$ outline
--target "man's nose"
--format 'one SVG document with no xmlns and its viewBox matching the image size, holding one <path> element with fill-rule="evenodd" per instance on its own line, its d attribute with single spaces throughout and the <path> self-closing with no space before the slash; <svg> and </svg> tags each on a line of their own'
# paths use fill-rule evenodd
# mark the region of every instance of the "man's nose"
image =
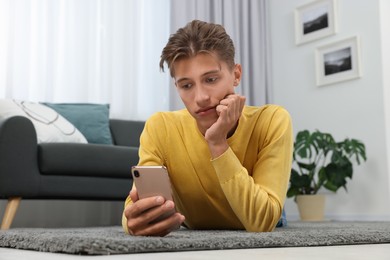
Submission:
<svg viewBox="0 0 390 260">
<path fill-rule="evenodd" d="M 200 105 L 202 105 L 204 103 L 209 101 L 210 100 L 210 96 L 208 92 L 202 85 L 198 85 L 197 89 L 196 87 L 195 101 Z"/>
</svg>

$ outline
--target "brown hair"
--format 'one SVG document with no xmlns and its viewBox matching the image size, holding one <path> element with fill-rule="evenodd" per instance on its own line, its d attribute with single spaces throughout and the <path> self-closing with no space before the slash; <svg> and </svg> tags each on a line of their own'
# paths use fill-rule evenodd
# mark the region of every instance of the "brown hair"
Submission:
<svg viewBox="0 0 390 260">
<path fill-rule="evenodd" d="M 194 20 L 188 23 L 185 27 L 178 29 L 176 33 L 171 35 L 161 54 L 160 67 L 163 72 L 164 70 L 164 62 L 166 62 L 170 71 L 171 76 L 174 77 L 173 65 L 176 60 L 183 58 L 188 58 L 193 57 L 200 53 L 208 53 L 212 55 L 216 54 L 218 58 L 227 63 L 229 68 L 233 69 L 235 64 L 234 59 L 235 51 L 233 42 L 229 35 L 225 31 L 224 27 L 218 24 L 208 23 L 198 20 Z"/>
</svg>

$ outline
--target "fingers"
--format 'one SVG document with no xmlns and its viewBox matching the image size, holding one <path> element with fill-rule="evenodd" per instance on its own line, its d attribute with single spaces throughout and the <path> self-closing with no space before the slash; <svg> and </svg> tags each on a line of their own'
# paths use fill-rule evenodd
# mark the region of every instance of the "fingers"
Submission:
<svg viewBox="0 0 390 260">
<path fill-rule="evenodd" d="M 220 101 L 220 104 L 229 106 L 230 105 L 235 104 L 233 105 L 238 105 L 241 111 L 245 104 L 246 98 L 245 96 L 242 96 L 238 94 L 230 94 L 225 97 L 225 98 Z"/>
<path fill-rule="evenodd" d="M 165 201 L 163 197 L 157 196 L 159 197 L 154 197 L 142 199 L 128 206 L 125 210 L 125 215 L 127 219 L 127 225 L 130 234 L 135 235 L 165 236 L 172 231 L 180 227 L 180 226 L 185 220 L 184 216 L 179 213 L 175 213 L 175 204 L 171 201 Z M 164 218 L 161 221 L 160 218 Z"/>
<path fill-rule="evenodd" d="M 219 105 L 215 108 L 219 116 L 225 116 L 228 123 L 235 123 L 238 119 L 240 116 L 244 106 L 246 98 L 243 96 L 235 94 L 230 94 L 225 97 L 225 98 L 221 100 Z"/>
<path fill-rule="evenodd" d="M 151 197 L 140 200 L 138 200 L 134 202 L 125 210 L 125 215 L 128 219 L 131 218 L 135 218 L 144 213 L 145 213 L 145 215 L 151 218 L 153 218 L 153 214 L 146 214 L 146 211 L 152 211 L 152 209 L 157 207 L 163 205 L 165 201 L 163 197 L 159 196 L 155 196 L 157 197 Z M 148 221 L 152 221 L 154 219 L 152 219 Z M 169 202 L 168 205 L 170 205 Z"/>
<path fill-rule="evenodd" d="M 184 216 L 179 213 L 175 213 L 170 216 L 158 222 L 145 226 L 145 228 L 141 230 L 141 229 L 137 231 L 134 235 L 143 236 L 151 235 L 156 236 L 165 236 L 175 230 L 179 229 L 181 225 L 184 221 Z"/>
<path fill-rule="evenodd" d="M 241 113 L 245 105 L 246 99 L 246 97 L 244 96 L 240 96 L 240 111 Z"/>
</svg>

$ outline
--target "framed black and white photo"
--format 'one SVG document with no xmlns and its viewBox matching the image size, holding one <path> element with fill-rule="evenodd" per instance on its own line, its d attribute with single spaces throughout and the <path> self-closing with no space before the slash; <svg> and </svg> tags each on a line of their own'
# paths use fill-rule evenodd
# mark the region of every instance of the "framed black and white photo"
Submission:
<svg viewBox="0 0 390 260">
<path fill-rule="evenodd" d="M 335 34 L 337 30 L 337 15 L 336 0 L 316 0 L 318 1 L 311 2 L 305 5 L 298 7 L 295 11 L 295 29 L 296 43 L 297 45 L 312 41 L 328 36 Z"/>
<path fill-rule="evenodd" d="M 337 42 L 321 46 L 317 48 L 315 53 L 316 67 L 316 80 L 318 86 L 325 85 L 361 77 L 361 72 L 359 42 L 359 38 L 355 36 Z"/>
</svg>

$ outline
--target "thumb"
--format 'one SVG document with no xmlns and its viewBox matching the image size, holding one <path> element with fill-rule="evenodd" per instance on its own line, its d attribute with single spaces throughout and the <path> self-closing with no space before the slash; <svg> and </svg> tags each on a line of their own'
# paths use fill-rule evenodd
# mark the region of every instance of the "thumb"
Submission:
<svg viewBox="0 0 390 260">
<path fill-rule="evenodd" d="M 136 188 L 134 184 L 130 192 L 130 194 L 129 194 L 132 201 L 133 202 L 137 202 L 135 201 L 139 200 L 138 193 Z"/>
</svg>

